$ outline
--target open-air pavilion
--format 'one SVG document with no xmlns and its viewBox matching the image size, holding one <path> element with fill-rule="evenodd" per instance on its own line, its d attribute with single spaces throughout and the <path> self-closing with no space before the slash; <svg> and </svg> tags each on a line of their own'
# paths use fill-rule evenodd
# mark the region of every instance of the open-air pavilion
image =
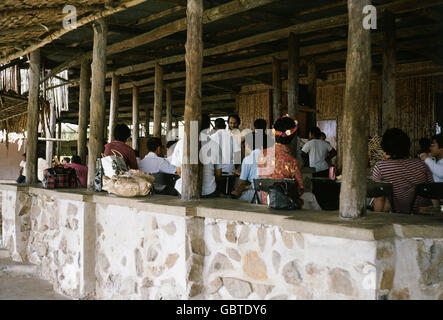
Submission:
<svg viewBox="0 0 443 320">
<path fill-rule="evenodd" d="M 387 128 L 399 127 L 411 137 L 413 155 L 418 152 L 418 138 L 432 136 L 443 122 L 442 26 L 443 0 L 386 0 L 308 1 L 278 0 L 184 0 L 72 1 L 66 10 L 64 1 L 49 0 L 42 4 L 37 1 L 0 3 L 0 69 L 15 73 L 11 85 L 0 94 L 0 129 L 15 128 L 26 131 L 27 185 L 2 184 L 2 243 L 13 259 L 39 264 L 44 277 L 53 283 L 55 289 L 76 298 L 177 299 L 443 299 L 443 220 L 438 216 L 414 216 L 366 212 L 367 145 L 369 136 L 382 135 Z M 327 131 L 338 151 L 337 165 L 343 173 L 339 211 L 271 211 L 267 208 L 229 199 L 200 200 L 199 164 L 184 164 L 182 168 L 183 189 L 181 199 L 155 195 L 144 198 L 125 199 L 93 191 L 96 162 L 117 123 L 124 122 L 132 126 L 132 147 L 140 151 L 147 135 L 159 137 L 182 123 L 189 139 L 190 121 L 200 121 L 202 111 L 214 117 L 238 113 L 242 120 L 241 129 L 250 128 L 255 119 L 264 118 L 270 124 L 285 113 L 298 118 L 301 137 L 306 138 L 308 128 L 319 124 Z M 36 184 L 39 122 L 45 123 L 51 135 L 45 135 L 47 160 L 52 158 L 58 123 L 78 124 L 77 153 L 88 166 L 88 190 L 46 190 Z M 66 112 L 44 102 L 45 93 L 56 88 L 68 89 Z M 28 69 L 28 90 L 22 93 L 20 69 Z M 48 85 L 48 80 L 58 78 L 58 85 Z"/>
</svg>

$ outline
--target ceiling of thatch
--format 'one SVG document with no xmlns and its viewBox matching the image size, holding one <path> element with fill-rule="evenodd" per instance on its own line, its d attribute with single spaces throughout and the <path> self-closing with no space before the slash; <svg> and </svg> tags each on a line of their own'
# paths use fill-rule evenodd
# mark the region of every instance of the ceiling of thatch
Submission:
<svg viewBox="0 0 443 320">
<path fill-rule="evenodd" d="M 204 24 L 204 47 L 211 50 L 246 38 L 268 33 L 281 32 L 282 36 L 269 41 L 264 40 L 226 50 L 216 50 L 204 56 L 204 68 L 208 69 L 203 85 L 203 96 L 209 99 L 203 106 L 220 115 L 235 109 L 235 95 L 243 85 L 272 83 L 270 64 L 273 55 L 279 56 L 284 62 L 287 58 L 288 34 L 280 30 L 347 14 L 346 0 L 331 1 L 327 0 L 276 0 L 246 11 Z M 173 87 L 174 115 L 183 115 L 185 59 L 162 63 L 172 57 L 185 54 L 186 30 L 168 33 L 160 37 L 152 37 L 148 34 L 186 17 L 186 0 L 148 0 L 126 10 L 107 16 L 108 28 L 108 48 L 116 47 L 125 41 L 144 35 L 145 42 L 128 48 L 115 50 L 107 56 L 107 88 L 111 85 L 110 73 L 120 72 L 120 109 L 130 120 L 131 88 L 135 83 L 140 89 L 142 105 L 153 104 L 153 71 L 152 62 L 160 61 L 164 69 L 165 82 Z M 443 30 L 443 0 L 373 0 L 381 16 L 385 7 L 395 13 L 397 33 L 397 58 L 399 63 L 422 61 L 431 61 L 441 66 L 443 59 L 441 34 Z M 12 32 L 7 41 L 0 40 L 0 57 L 23 48 L 50 34 L 44 29 L 39 30 L 39 22 L 56 30 L 64 15 L 49 14 L 39 10 L 40 1 L 19 1 L 7 0 L 0 4 L 0 30 L 15 28 L 36 28 L 31 31 Z M 302 58 L 305 62 L 313 58 L 316 64 L 319 78 L 325 78 L 329 73 L 344 70 L 347 46 L 347 24 L 330 25 L 300 33 Z M 92 51 L 93 36 L 91 24 L 88 23 L 59 37 L 41 48 L 45 68 L 52 69 L 87 55 Z M 70 112 L 62 114 L 63 120 L 69 122 L 77 122 L 79 63 L 69 65 L 70 95 Z M 383 43 L 383 23 L 380 18 L 378 30 L 372 30 L 374 71 L 380 72 Z M 77 1 L 69 1 L 76 6 L 82 18 L 104 9 L 103 1 Z M 231 0 L 204 0 L 205 11 L 235 1 Z M 46 12 L 60 10 L 67 2 L 55 0 L 45 2 Z M 306 74 L 307 68 L 304 62 L 300 70 L 302 79 Z M 210 71 L 221 64 L 227 67 L 223 70 Z M 283 63 L 283 79 L 287 74 L 287 64 Z M 139 66 L 136 71 L 124 70 L 130 66 Z M 31 15 L 34 8 L 43 18 Z M 108 1 L 108 7 L 111 2 L 115 5 L 124 1 Z M 229 68 L 230 63 L 237 63 L 236 68 Z M 44 24 L 40 19 L 49 19 Z M 251 63 L 252 58 L 260 62 Z M 108 89 L 107 100 L 111 96 Z"/>
</svg>

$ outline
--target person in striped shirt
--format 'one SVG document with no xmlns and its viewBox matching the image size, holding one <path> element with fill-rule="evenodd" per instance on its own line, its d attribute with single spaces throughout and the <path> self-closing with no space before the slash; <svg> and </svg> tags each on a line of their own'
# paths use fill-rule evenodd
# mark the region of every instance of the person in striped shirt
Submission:
<svg viewBox="0 0 443 320">
<path fill-rule="evenodd" d="M 383 136 L 381 144 L 385 158 L 385 160 L 377 162 L 374 167 L 372 173 L 372 180 L 379 182 L 388 182 L 393 184 L 393 207 L 386 197 L 374 198 L 374 211 L 383 212 L 409 213 L 413 204 L 413 212 L 417 214 L 419 207 L 431 206 L 431 200 L 417 197 L 416 202 L 412 204 L 416 184 L 435 182 L 427 165 L 419 159 L 414 158 L 410 158 L 410 150 L 411 144 L 408 135 L 400 129 L 396 128 L 392 128 L 387 130 Z"/>
</svg>

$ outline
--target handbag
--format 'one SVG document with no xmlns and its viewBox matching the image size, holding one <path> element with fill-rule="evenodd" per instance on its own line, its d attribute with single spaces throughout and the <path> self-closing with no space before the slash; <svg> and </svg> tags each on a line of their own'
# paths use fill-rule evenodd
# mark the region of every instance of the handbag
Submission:
<svg viewBox="0 0 443 320">
<path fill-rule="evenodd" d="M 295 210 L 301 208 L 298 197 L 298 185 L 293 181 L 285 181 L 283 182 L 275 182 L 269 190 L 268 195 L 268 207 L 279 210 L 285 209 L 288 210 Z"/>
<path fill-rule="evenodd" d="M 62 166 L 56 166 L 56 167 L 45 169 L 43 173 L 43 179 L 42 184 L 43 188 L 49 189 L 64 188 L 77 188 L 81 185 L 79 182 L 75 169 L 71 168 L 66 168 Z"/>
<path fill-rule="evenodd" d="M 254 187 L 255 191 L 253 199 L 252 198 L 251 203 L 257 204 L 261 204 L 260 198 L 258 192 L 262 191 L 268 193 L 268 207 L 275 209 L 287 209 L 291 210 L 296 209 L 300 209 L 301 207 L 299 200 L 298 188 L 298 184 L 295 180 L 289 179 L 280 179 L 263 178 L 259 179 L 254 179 Z"/>
<path fill-rule="evenodd" d="M 105 156 L 101 158 L 101 164 L 103 168 L 103 175 L 111 178 L 115 175 L 118 175 L 124 172 L 128 171 L 127 167 L 122 154 L 118 151 L 113 149 L 110 151 L 114 154 L 113 155 Z"/>
</svg>

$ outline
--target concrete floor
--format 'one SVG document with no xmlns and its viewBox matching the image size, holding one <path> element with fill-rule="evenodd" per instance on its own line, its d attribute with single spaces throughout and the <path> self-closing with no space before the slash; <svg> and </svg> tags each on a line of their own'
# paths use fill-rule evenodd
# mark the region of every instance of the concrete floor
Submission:
<svg viewBox="0 0 443 320">
<path fill-rule="evenodd" d="M 47 281 L 40 279 L 38 275 L 38 266 L 15 262 L 8 258 L 7 251 L 0 249 L 0 300 L 69 300 L 68 297 L 55 293 L 53 290 L 52 284 Z"/>
</svg>

